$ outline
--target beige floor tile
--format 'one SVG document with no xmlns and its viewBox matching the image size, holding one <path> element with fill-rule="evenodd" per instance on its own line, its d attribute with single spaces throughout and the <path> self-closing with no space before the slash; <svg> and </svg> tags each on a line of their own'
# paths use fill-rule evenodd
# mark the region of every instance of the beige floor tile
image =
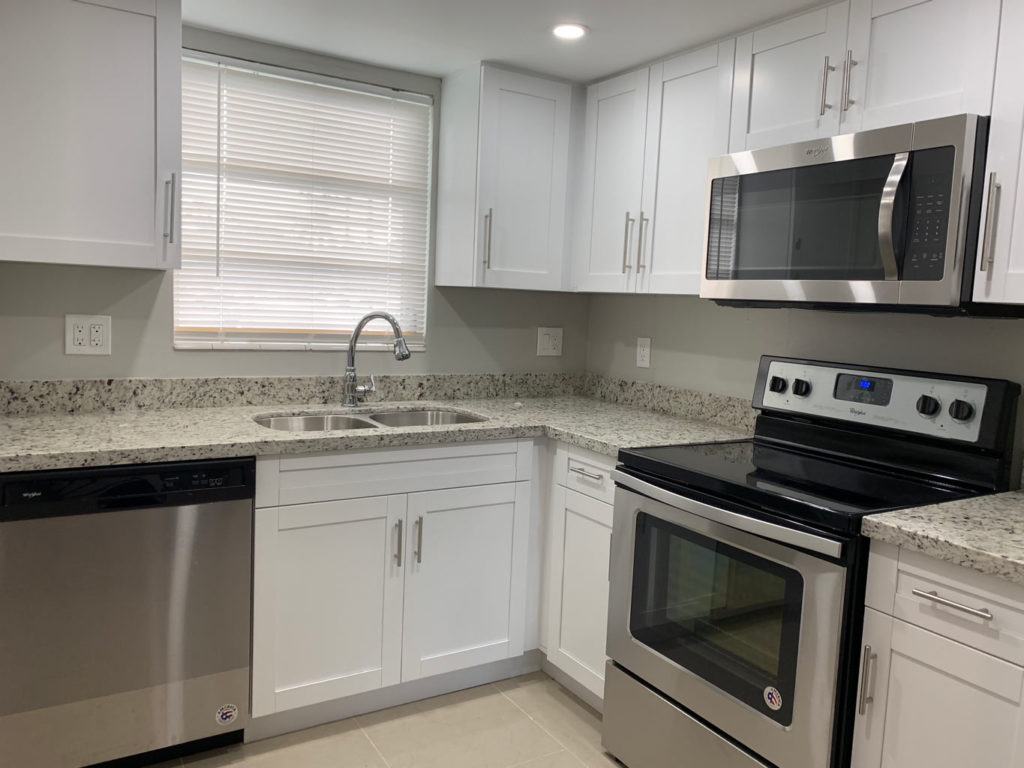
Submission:
<svg viewBox="0 0 1024 768">
<path fill-rule="evenodd" d="M 354 720 L 347 720 L 274 738 L 219 750 L 184 759 L 185 768 L 222 768 L 227 765 L 241 768 L 387 768 L 386 764 Z"/>
<path fill-rule="evenodd" d="M 584 764 L 577 758 L 569 752 L 564 750 L 555 754 L 539 758 L 515 766 L 512 768 L 583 768 Z"/>
<path fill-rule="evenodd" d="M 601 716 L 542 672 L 500 682 L 495 685 L 518 706 L 554 737 L 557 741 L 590 768 L 605 768 L 619 765 L 601 747 Z"/>
<path fill-rule="evenodd" d="M 391 768 L 506 768 L 559 752 L 562 747 L 493 686 L 483 686 L 359 717 L 358 722 Z"/>
</svg>

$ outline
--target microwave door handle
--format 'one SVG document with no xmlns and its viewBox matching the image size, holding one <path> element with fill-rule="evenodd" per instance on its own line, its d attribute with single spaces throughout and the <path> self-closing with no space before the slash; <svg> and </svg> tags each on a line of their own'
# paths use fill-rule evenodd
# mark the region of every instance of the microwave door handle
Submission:
<svg viewBox="0 0 1024 768">
<path fill-rule="evenodd" d="M 904 152 L 895 154 L 891 169 L 884 185 L 879 209 L 878 226 L 878 243 L 881 254 L 884 272 L 884 280 L 889 281 L 899 280 L 899 272 L 896 257 L 893 237 L 895 205 L 897 193 L 909 160 L 909 153 Z"/>
</svg>

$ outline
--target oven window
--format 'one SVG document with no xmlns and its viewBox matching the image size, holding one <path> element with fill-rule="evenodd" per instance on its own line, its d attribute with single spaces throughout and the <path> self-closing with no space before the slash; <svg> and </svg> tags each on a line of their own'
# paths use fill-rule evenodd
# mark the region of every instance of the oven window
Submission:
<svg viewBox="0 0 1024 768">
<path fill-rule="evenodd" d="M 755 280 L 885 280 L 885 273 L 879 242 L 879 212 L 884 187 L 895 156 L 883 156 L 716 179 L 712 180 L 711 215 L 707 275 L 708 279 Z M 899 248 L 906 225 L 906 194 L 897 197 L 894 221 L 894 241 Z"/>
<path fill-rule="evenodd" d="M 644 513 L 637 514 L 630 627 L 634 639 L 786 726 L 791 723 L 803 588 L 801 574 L 776 563 Z"/>
</svg>

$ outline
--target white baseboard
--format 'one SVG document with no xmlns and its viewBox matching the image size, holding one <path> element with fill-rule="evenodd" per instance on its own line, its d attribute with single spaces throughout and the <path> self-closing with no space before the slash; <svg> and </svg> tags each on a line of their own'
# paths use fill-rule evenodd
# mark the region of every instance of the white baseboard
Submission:
<svg viewBox="0 0 1024 768">
<path fill-rule="evenodd" d="M 548 661 L 546 657 L 542 660 L 541 669 L 563 687 L 586 704 L 598 712 L 603 714 L 603 699 Z"/>
<path fill-rule="evenodd" d="M 518 657 L 406 683 L 323 703 L 249 720 L 245 728 L 244 741 L 251 742 L 403 704 L 534 672 L 542 668 L 543 654 L 538 650 L 532 650 Z"/>
</svg>

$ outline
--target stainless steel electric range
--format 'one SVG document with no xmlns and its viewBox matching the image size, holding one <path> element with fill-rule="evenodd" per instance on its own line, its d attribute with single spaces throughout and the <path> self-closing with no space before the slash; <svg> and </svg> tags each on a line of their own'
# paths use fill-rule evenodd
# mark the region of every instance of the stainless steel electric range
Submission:
<svg viewBox="0 0 1024 768">
<path fill-rule="evenodd" d="M 603 741 L 608 751 L 631 768 L 840 768 L 849 765 L 869 541 L 860 536 L 861 518 L 867 514 L 990 493 L 1009 488 L 1013 430 L 1020 386 L 1006 381 L 837 364 L 765 356 L 761 361 L 752 405 L 760 411 L 753 439 L 725 443 L 628 449 L 619 454 L 612 546 Z"/>
</svg>

